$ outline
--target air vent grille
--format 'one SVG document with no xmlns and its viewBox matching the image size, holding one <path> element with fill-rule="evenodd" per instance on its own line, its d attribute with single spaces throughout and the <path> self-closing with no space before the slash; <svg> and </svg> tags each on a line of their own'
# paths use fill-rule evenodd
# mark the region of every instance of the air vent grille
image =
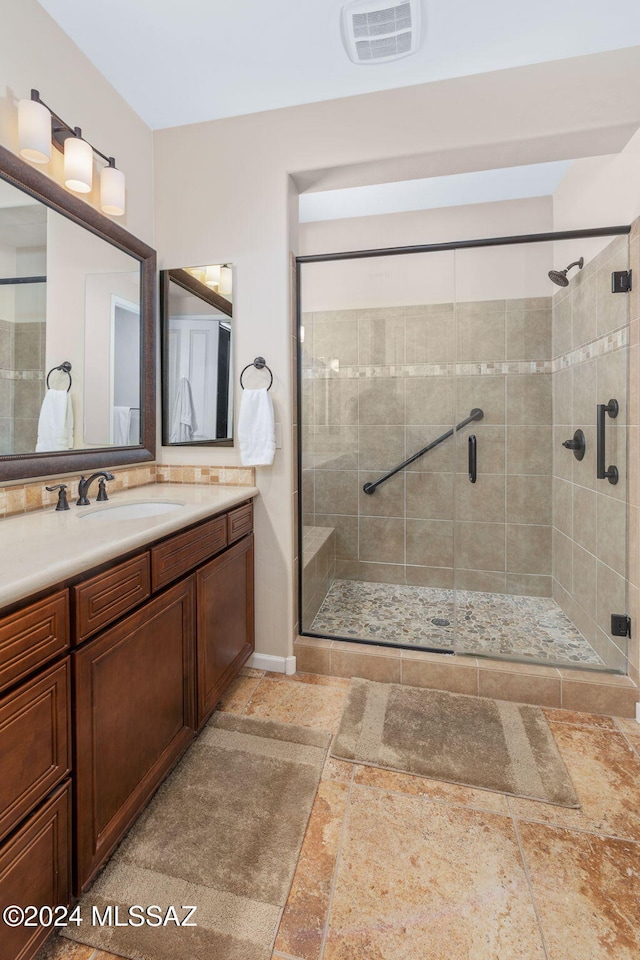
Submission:
<svg viewBox="0 0 640 960">
<path fill-rule="evenodd" d="M 392 60 L 410 55 L 418 49 L 420 38 L 420 23 L 421 15 L 420 0 L 405 0 L 398 4 L 390 6 L 387 0 L 354 0 L 342 9 L 342 32 L 344 45 L 351 60 L 355 63 L 377 63 Z"/>
<path fill-rule="evenodd" d="M 366 13 L 359 13 L 353 14 L 353 33 L 356 38 L 367 37 L 367 38 L 386 34 L 394 33 L 412 28 L 410 3 L 406 2 L 398 6 Z"/>
<path fill-rule="evenodd" d="M 356 44 L 359 60 L 365 60 L 387 58 L 399 55 L 405 55 L 410 51 L 411 43 L 411 33 L 407 32 L 396 36 L 392 36 L 370 41 L 358 41 Z"/>
</svg>

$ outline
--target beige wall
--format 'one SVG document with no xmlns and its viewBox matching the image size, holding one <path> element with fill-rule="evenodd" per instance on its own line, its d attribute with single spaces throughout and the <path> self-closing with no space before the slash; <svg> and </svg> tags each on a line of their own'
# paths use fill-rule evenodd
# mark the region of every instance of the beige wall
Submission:
<svg viewBox="0 0 640 960">
<path fill-rule="evenodd" d="M 574 162 L 558 187 L 553 197 L 553 209 L 554 229 L 559 230 L 588 228 L 605 225 L 627 225 L 640 215 L 640 133 L 639 129 L 620 153 L 598 157 L 583 158 Z M 568 242 L 562 246 L 570 255 L 568 262 L 581 256 L 590 259 L 609 244 L 607 237 Z"/>
<path fill-rule="evenodd" d="M 310 312 L 371 307 L 390 307 L 443 302 L 453 299 L 453 286 L 456 285 L 456 299 L 471 301 L 511 298 L 549 296 L 551 288 L 547 275 L 553 251 L 545 244 L 526 246 L 526 255 L 516 246 L 485 251 L 473 250 L 335 262 L 304 269 L 304 311 Z M 487 236 L 487 224 L 491 224 L 493 236 L 550 232 L 553 228 L 552 197 L 528 199 L 306 223 L 300 224 L 300 253 L 304 255 L 332 252 L 456 241 Z"/>
<path fill-rule="evenodd" d="M 70 124 L 81 126 L 86 137 L 105 153 L 115 156 L 119 167 L 125 172 L 127 184 L 127 214 L 116 221 L 132 233 L 153 245 L 154 214 L 153 205 L 153 138 L 150 130 L 35 0 L 23 0 L 12 4 L 0 32 L 0 63 L 2 71 L 0 93 L 0 144 L 17 152 L 17 101 L 29 97 L 32 86 L 39 89 L 42 98 Z M 74 364 L 74 374 L 79 378 L 83 360 L 83 339 L 75 328 L 72 336 L 62 335 L 62 343 L 49 343 L 56 364 L 67 358 Z M 51 162 L 37 169 L 61 182 L 61 155 L 54 150 Z M 38 414 L 40 397 L 22 397 L 18 404 L 21 410 Z M 65 314 L 65 294 L 58 289 L 54 306 Z M 98 206 L 97 189 L 88 198 L 89 203 Z M 51 282 L 46 287 L 53 286 L 52 262 L 48 266 Z M 100 167 L 96 165 L 94 172 L 95 184 Z M 68 228 L 78 234 L 78 227 L 72 225 Z M 84 284 L 80 295 L 84 305 Z M 77 419 L 81 427 L 81 409 Z M 49 306 L 53 305 L 48 293 Z"/>
<path fill-rule="evenodd" d="M 115 157 L 127 180 L 127 214 L 117 221 L 133 233 L 153 245 L 153 188 L 152 133 L 146 125 L 35 0 L 19 0 L 6 10 L 0 35 L 0 63 L 2 72 L 0 90 L 0 144 L 17 152 L 17 101 L 29 97 L 32 86 L 39 89 L 41 97 L 70 125 L 81 127 L 84 135 L 104 153 Z M 53 150 L 52 162 L 38 169 L 59 179 L 62 155 Z M 88 199 L 97 205 L 97 190 Z"/>
</svg>

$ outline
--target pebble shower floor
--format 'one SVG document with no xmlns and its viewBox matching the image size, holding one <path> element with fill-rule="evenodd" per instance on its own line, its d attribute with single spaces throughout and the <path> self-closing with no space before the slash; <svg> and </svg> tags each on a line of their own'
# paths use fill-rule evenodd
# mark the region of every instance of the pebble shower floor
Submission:
<svg viewBox="0 0 640 960">
<path fill-rule="evenodd" d="M 604 662 L 553 599 L 423 587 L 383 584 L 335 579 L 310 627 L 311 632 L 346 638 L 351 637 L 385 643 L 447 649 L 475 655 L 500 656 L 550 663 L 589 665 L 602 668 Z"/>
</svg>

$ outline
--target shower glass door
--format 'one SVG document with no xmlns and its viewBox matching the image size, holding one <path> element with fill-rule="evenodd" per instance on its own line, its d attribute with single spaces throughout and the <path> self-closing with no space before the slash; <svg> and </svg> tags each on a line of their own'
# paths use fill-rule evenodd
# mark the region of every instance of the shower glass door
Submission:
<svg viewBox="0 0 640 960">
<path fill-rule="evenodd" d="M 456 250 L 456 417 L 461 418 L 474 406 L 482 409 L 483 417 L 456 436 L 454 565 L 456 594 L 456 653 L 562 666 L 627 672 L 627 638 L 612 634 L 611 615 L 626 613 L 627 551 L 628 294 L 612 292 L 612 272 L 628 270 L 628 236 L 619 236 Z M 549 277 L 549 270 L 557 271 L 555 283 Z"/>
<path fill-rule="evenodd" d="M 301 546 L 301 617 L 303 630 L 312 634 L 395 645 L 450 650 L 454 641 L 454 540 L 455 284 L 453 251 L 305 264 L 302 271 L 301 298 L 300 434 Z"/>
<path fill-rule="evenodd" d="M 613 236 L 490 245 L 304 264 L 301 273 L 300 388 L 300 613 L 303 634 L 568 667 L 627 672 L 627 494 L 628 294 L 612 292 L 612 273 L 628 271 L 628 236 Z M 617 630 L 611 615 L 622 617 Z"/>
</svg>

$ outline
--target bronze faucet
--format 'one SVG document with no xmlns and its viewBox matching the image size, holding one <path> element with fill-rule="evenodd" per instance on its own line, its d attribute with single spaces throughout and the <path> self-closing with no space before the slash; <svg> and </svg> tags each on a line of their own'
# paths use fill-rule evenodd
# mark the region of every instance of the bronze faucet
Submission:
<svg viewBox="0 0 640 960">
<path fill-rule="evenodd" d="M 108 500 L 106 489 L 105 481 L 114 479 L 114 475 L 106 471 L 99 471 L 88 477 L 82 476 L 78 484 L 78 492 L 79 496 L 76 505 L 88 505 L 90 502 L 87 495 L 90 486 L 96 478 L 100 478 L 99 492 L 95 502 L 102 502 Z"/>
</svg>

